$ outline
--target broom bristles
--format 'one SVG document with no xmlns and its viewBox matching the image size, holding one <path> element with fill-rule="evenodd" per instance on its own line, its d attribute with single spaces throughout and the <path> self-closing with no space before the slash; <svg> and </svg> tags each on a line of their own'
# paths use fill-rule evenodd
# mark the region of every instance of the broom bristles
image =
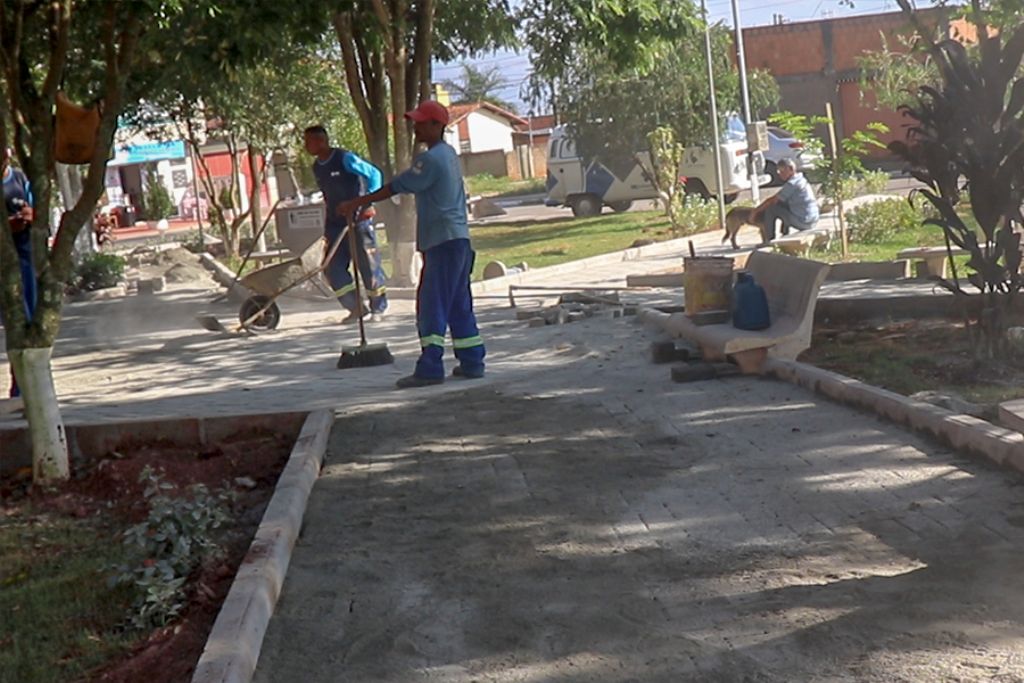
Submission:
<svg viewBox="0 0 1024 683">
<path fill-rule="evenodd" d="M 372 344 L 368 345 L 343 348 L 337 363 L 337 369 L 346 369 L 362 367 L 372 367 L 394 363 L 394 359 L 386 344 Z"/>
</svg>

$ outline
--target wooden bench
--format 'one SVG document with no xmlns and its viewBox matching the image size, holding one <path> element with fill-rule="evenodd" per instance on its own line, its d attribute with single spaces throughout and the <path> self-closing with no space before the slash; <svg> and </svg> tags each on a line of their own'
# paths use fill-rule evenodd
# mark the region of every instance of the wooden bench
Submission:
<svg viewBox="0 0 1024 683">
<path fill-rule="evenodd" d="M 730 324 L 697 325 L 683 313 L 671 314 L 662 324 L 665 330 L 674 335 L 694 342 L 700 346 L 705 360 L 712 361 L 731 357 L 745 374 L 759 374 L 767 357 L 791 360 L 810 347 L 815 307 L 820 287 L 830 269 L 829 265 L 809 260 L 759 251 L 751 254 L 745 268 L 766 291 L 771 317 L 771 327 L 760 331 L 738 330 Z"/>
<path fill-rule="evenodd" d="M 923 264 L 923 268 L 918 274 L 923 277 L 937 277 L 945 279 L 947 275 L 948 252 L 946 247 L 918 247 L 901 250 L 898 254 L 898 259 L 911 259 Z M 951 251 L 953 256 L 966 255 L 970 252 L 955 246 Z"/>
</svg>

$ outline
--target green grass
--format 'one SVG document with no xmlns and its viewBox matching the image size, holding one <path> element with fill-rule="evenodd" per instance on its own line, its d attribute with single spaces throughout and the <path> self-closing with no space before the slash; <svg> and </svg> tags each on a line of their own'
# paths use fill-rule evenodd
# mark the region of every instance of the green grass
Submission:
<svg viewBox="0 0 1024 683">
<path fill-rule="evenodd" d="M 114 631 L 130 606 L 130 597 L 122 590 L 108 589 L 106 581 L 111 572 L 110 567 L 122 559 L 122 546 L 112 533 L 89 522 L 42 516 L 34 517 L 26 513 L 0 517 L 0 679 L 0 683 L 44 683 L 77 680 L 96 667 L 123 652 L 130 643 L 128 637 Z"/>
<path fill-rule="evenodd" d="M 574 219 L 559 218 L 527 223 L 493 223 L 471 227 L 471 238 L 477 255 L 473 278 L 479 279 L 484 266 L 490 261 L 499 260 L 507 266 L 513 266 L 525 261 L 532 268 L 540 268 L 625 249 L 638 239 L 664 239 L 670 237 L 668 219 L 659 211 L 649 211 L 604 215 L 599 217 Z"/>
<path fill-rule="evenodd" d="M 904 249 L 922 246 L 945 246 L 941 230 L 934 226 L 917 226 L 910 230 L 905 230 L 898 233 L 890 239 L 878 243 L 868 244 L 850 242 L 850 260 L 866 262 L 871 261 L 891 261 L 896 259 L 898 252 Z M 812 251 L 811 258 L 825 259 L 836 262 L 841 261 L 841 245 L 839 239 L 834 239 L 828 250 L 819 249 Z"/>
<path fill-rule="evenodd" d="M 506 177 L 495 177 L 489 174 L 481 174 L 465 178 L 467 191 L 470 195 L 499 196 L 514 196 L 528 194 L 543 193 L 545 189 L 545 180 L 541 178 L 514 181 Z"/>
</svg>

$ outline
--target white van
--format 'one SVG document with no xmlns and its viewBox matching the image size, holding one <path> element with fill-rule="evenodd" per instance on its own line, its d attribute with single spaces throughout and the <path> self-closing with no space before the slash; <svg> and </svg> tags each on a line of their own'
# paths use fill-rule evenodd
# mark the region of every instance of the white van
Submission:
<svg viewBox="0 0 1024 683">
<path fill-rule="evenodd" d="M 547 158 L 546 204 L 550 206 L 569 206 L 577 217 L 598 215 L 605 204 L 616 211 L 625 211 L 636 200 L 657 198 L 657 193 L 644 171 L 652 169 L 649 152 L 637 153 L 640 163 L 633 163 L 616 173 L 598 160 L 584 168 L 583 160 L 577 153 L 574 141 L 569 137 L 561 125 L 553 130 L 548 149 Z M 717 195 L 717 188 L 714 159 L 709 146 L 693 146 L 685 149 L 679 175 L 686 177 L 686 191 L 707 198 Z M 719 146 L 723 172 L 724 199 L 727 203 L 735 200 L 739 192 L 750 188 L 747 166 L 747 142 L 726 133 L 725 140 Z M 755 152 L 755 166 L 763 184 L 771 180 L 763 175 L 764 159 L 760 152 Z"/>
</svg>

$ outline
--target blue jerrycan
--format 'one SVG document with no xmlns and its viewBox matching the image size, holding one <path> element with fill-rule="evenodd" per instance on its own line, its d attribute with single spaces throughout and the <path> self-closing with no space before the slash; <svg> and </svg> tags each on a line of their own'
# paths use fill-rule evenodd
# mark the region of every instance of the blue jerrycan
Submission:
<svg viewBox="0 0 1024 683">
<path fill-rule="evenodd" d="M 770 327 L 770 316 L 767 298 L 764 288 L 757 284 L 751 274 L 742 271 L 737 274 L 736 284 L 733 289 L 732 300 L 733 327 L 744 330 L 762 330 Z"/>
</svg>

